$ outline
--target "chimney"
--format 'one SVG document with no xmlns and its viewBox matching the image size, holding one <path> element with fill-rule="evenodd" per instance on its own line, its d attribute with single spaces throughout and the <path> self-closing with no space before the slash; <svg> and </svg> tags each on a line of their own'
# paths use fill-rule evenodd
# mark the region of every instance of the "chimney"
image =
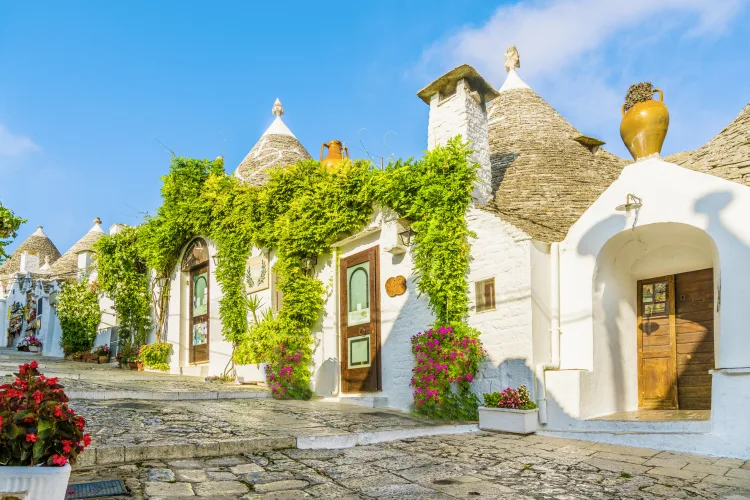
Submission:
<svg viewBox="0 0 750 500">
<path fill-rule="evenodd" d="M 460 134 L 464 142 L 469 142 L 469 146 L 473 151 L 470 159 L 479 165 L 478 178 L 472 196 L 476 204 L 485 206 L 491 199 L 491 168 L 489 150 L 488 123 L 486 111 L 486 103 L 498 95 L 497 91 L 471 66 L 464 64 L 443 75 L 418 93 L 419 97 L 430 106 L 428 129 L 428 149 L 433 150 L 436 146 L 446 144 L 448 140 Z"/>
</svg>

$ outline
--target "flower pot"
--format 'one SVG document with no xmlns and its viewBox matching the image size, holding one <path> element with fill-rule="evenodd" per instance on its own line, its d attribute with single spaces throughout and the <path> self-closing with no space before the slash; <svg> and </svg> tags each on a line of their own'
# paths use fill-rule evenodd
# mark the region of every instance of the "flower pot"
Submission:
<svg viewBox="0 0 750 500">
<path fill-rule="evenodd" d="M 38 346 L 28 346 L 30 352 L 36 353 L 40 351 L 40 347 Z"/>
<path fill-rule="evenodd" d="M 64 358 L 64 359 L 68 360 L 72 360 L 74 359 L 74 355 L 72 354 L 66 354 Z"/>
<path fill-rule="evenodd" d="M 136 366 L 137 364 L 137 371 L 143 371 L 144 369 L 143 363 L 141 361 L 137 361 Z"/>
<path fill-rule="evenodd" d="M 83 358 L 81 354 L 74 354 L 73 357 L 74 360 L 77 361 L 82 361 Z"/>
<path fill-rule="evenodd" d="M 23 352 L 28 352 L 28 346 L 19 346 L 17 347 L 18 351 Z"/>
<path fill-rule="evenodd" d="M 137 363 L 135 362 L 128 362 L 127 364 L 129 369 L 132 370 L 136 370 L 137 368 Z"/>
<path fill-rule="evenodd" d="M 16 496 L 20 498 L 54 500 L 65 500 L 68 482 L 71 470 L 70 464 L 60 467 L 36 467 L 22 466 L 14 467 L 0 466 L 0 490 L 3 496 Z"/>
<path fill-rule="evenodd" d="M 620 128 L 621 138 L 635 160 L 660 152 L 665 139 L 669 123 L 669 115 L 667 107 L 663 102 L 663 92 L 657 88 L 653 90 L 660 93 L 660 101 L 652 100 L 635 104 L 626 113 L 624 104 L 622 110 L 623 117 Z"/>
<path fill-rule="evenodd" d="M 481 430 L 485 430 L 498 431 L 521 434 L 528 434 L 536 432 L 537 428 L 537 409 L 529 410 L 521 410 L 502 408 L 497 408 L 479 407 L 479 426 Z"/>
<path fill-rule="evenodd" d="M 109 363 L 109 356 L 105 355 L 100 355 L 98 359 L 98 360 L 100 364 L 104 364 Z"/>
</svg>

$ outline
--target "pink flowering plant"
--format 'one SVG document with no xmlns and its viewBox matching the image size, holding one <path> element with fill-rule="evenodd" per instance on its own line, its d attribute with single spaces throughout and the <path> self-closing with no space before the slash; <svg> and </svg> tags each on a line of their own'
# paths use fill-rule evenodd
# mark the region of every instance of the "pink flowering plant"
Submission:
<svg viewBox="0 0 750 500">
<path fill-rule="evenodd" d="M 532 401 L 528 390 L 525 385 L 520 385 L 517 390 L 509 387 L 499 392 L 484 394 L 485 407 L 491 408 L 496 407 L 501 408 L 525 410 L 531 410 L 537 408 L 537 405 Z"/>
<path fill-rule="evenodd" d="M 69 463 L 74 464 L 78 456 L 91 442 L 90 434 L 84 434 L 85 421 L 83 417 L 75 414 L 74 410 L 68 406 L 68 399 L 57 378 L 47 378 L 38 371 L 38 362 L 20 365 L 15 381 L 9 384 L 0 385 L 0 465 L 11 466 L 63 466 Z"/>
<path fill-rule="evenodd" d="M 266 377 L 274 399 L 310 399 L 312 393 L 309 387 L 309 376 L 302 371 L 307 370 L 309 360 L 305 359 L 304 353 L 300 350 L 289 350 L 283 342 L 277 349 L 272 361 L 266 365 Z"/>
<path fill-rule="evenodd" d="M 459 322 L 457 327 L 445 326 L 431 328 L 412 337 L 411 342 L 416 365 L 412 370 L 411 386 L 413 386 L 414 408 L 417 413 L 434 418 L 457 420 L 476 420 L 478 416 L 478 399 L 470 387 L 486 354 L 478 338 L 479 332 Z"/>
<path fill-rule="evenodd" d="M 20 341 L 18 345 L 21 346 L 33 346 L 40 347 L 43 345 L 42 344 L 41 340 L 37 337 L 35 335 L 31 334 Z"/>
</svg>

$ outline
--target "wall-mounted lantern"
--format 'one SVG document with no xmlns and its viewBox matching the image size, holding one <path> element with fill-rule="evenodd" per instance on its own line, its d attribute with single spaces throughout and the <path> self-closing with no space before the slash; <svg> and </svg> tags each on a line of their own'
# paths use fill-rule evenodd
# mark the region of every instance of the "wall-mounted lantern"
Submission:
<svg viewBox="0 0 750 500">
<path fill-rule="evenodd" d="M 317 256 L 310 256 L 302 259 L 302 263 L 303 267 L 307 272 L 312 271 L 317 264 Z"/>
<path fill-rule="evenodd" d="M 407 247 L 412 246 L 415 240 L 416 233 L 409 224 L 406 229 L 400 232 L 399 233 L 399 240 L 401 244 Z"/>
</svg>

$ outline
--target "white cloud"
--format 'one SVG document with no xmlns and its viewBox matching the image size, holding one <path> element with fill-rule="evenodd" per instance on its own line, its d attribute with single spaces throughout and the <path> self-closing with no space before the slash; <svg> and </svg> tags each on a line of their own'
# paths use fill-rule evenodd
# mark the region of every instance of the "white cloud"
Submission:
<svg viewBox="0 0 750 500">
<path fill-rule="evenodd" d="M 29 137 L 13 133 L 0 123 L 0 156 L 18 156 L 39 149 L 38 147 Z"/>
<path fill-rule="evenodd" d="M 475 65 L 481 73 L 496 83 L 504 79 L 503 55 L 508 45 L 515 44 L 519 50 L 524 77 L 532 79 L 536 77 L 552 77 L 585 55 L 592 53 L 621 34 L 647 25 L 658 31 L 680 28 L 687 36 L 719 35 L 731 18 L 744 4 L 746 0 L 550 0 L 518 3 L 499 7 L 487 22 L 477 27 L 465 27 L 439 41 L 424 51 L 420 67 L 433 75 L 465 62 Z"/>
</svg>

